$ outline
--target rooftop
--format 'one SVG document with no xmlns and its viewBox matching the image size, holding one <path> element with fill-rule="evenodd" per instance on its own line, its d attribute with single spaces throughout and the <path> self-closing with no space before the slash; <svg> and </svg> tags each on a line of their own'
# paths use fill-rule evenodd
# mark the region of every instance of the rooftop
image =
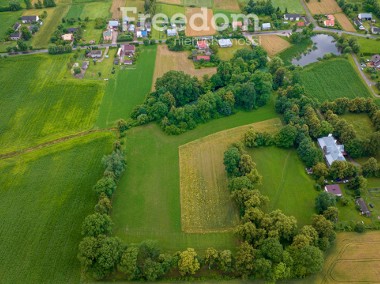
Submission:
<svg viewBox="0 0 380 284">
<path fill-rule="evenodd" d="M 339 145 L 337 144 L 335 138 L 331 135 L 333 134 L 329 134 L 329 136 L 320 138 L 318 139 L 318 143 L 323 151 L 325 156 L 326 161 L 329 166 L 335 161 L 346 161 L 343 155 L 344 150 L 344 146 L 343 145 Z"/>
<path fill-rule="evenodd" d="M 331 185 L 326 185 L 325 187 L 325 191 L 329 193 L 333 194 L 337 196 L 342 196 L 342 192 L 340 186 L 337 184 L 333 184 Z"/>
</svg>

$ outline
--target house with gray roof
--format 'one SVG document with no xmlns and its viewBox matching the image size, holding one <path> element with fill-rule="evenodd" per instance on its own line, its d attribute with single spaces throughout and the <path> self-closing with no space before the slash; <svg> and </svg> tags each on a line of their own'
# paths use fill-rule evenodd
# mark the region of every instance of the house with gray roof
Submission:
<svg viewBox="0 0 380 284">
<path fill-rule="evenodd" d="M 284 14 L 284 20 L 289 21 L 299 21 L 301 16 L 300 14 Z"/>
<path fill-rule="evenodd" d="M 326 162 L 328 166 L 331 166 L 334 161 L 346 161 L 346 160 L 343 154 L 344 152 L 344 145 L 338 145 L 336 140 L 335 139 L 332 135 L 333 134 L 329 134 L 327 137 L 323 137 L 318 139 L 318 143 L 324 154 Z"/>
<path fill-rule="evenodd" d="M 355 202 L 357 206 L 358 206 L 360 211 L 362 215 L 370 216 L 371 214 L 370 210 L 369 210 L 367 205 L 363 198 L 357 198 Z"/>
</svg>

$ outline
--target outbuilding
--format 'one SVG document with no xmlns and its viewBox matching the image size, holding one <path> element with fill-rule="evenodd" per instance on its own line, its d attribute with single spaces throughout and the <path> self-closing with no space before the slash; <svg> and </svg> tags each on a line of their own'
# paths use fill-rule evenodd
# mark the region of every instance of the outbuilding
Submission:
<svg viewBox="0 0 380 284">
<path fill-rule="evenodd" d="M 219 42 L 218 43 L 221 48 L 223 48 L 232 47 L 233 45 L 231 40 L 229 39 L 221 39 L 217 41 Z"/>
<path fill-rule="evenodd" d="M 342 196 L 342 192 L 340 186 L 337 184 L 334 184 L 330 185 L 326 185 L 324 189 L 325 191 L 338 197 L 341 197 Z"/>
</svg>

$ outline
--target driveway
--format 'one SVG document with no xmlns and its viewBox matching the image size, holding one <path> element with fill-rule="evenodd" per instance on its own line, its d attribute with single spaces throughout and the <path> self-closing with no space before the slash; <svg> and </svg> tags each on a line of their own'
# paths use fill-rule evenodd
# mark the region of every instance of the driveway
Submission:
<svg viewBox="0 0 380 284">
<path fill-rule="evenodd" d="M 373 86 L 375 83 L 369 79 L 363 71 L 359 61 L 356 55 L 352 55 L 356 66 L 365 82 L 368 86 L 371 92 L 375 97 L 380 98 L 380 95 L 379 95 L 373 90 L 371 86 Z"/>
<path fill-rule="evenodd" d="M 112 45 L 117 45 L 118 32 L 117 31 L 113 31 L 112 34 Z"/>
</svg>

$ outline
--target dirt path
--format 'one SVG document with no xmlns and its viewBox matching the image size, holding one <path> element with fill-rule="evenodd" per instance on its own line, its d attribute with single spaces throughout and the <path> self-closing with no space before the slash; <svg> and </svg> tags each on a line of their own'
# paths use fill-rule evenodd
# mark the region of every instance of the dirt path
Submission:
<svg viewBox="0 0 380 284">
<path fill-rule="evenodd" d="M 380 95 L 377 94 L 372 88 L 372 87 L 375 83 L 370 80 L 365 74 L 361 68 L 362 68 L 358 59 L 356 55 L 352 55 L 353 59 L 358 70 L 361 76 L 367 85 L 369 89 L 373 96 L 380 98 Z"/>
<path fill-rule="evenodd" d="M 67 141 L 80 137 L 81 137 L 94 133 L 102 132 L 106 132 L 115 130 L 114 128 L 111 128 L 107 129 L 102 129 L 90 130 L 82 132 L 81 132 L 57 139 L 50 141 L 31 147 L 11 152 L 2 154 L 0 154 L 0 160 L 4 160 L 10 158 L 23 154 L 28 153 L 48 147 L 54 145 Z"/>
</svg>

